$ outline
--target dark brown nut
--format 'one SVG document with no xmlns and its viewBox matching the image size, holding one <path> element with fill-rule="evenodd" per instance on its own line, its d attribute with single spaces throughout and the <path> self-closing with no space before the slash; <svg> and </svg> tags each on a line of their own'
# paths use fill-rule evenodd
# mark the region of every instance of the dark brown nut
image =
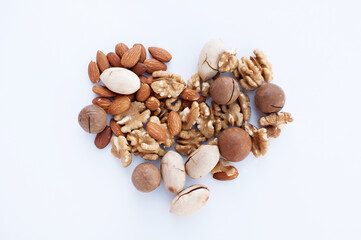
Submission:
<svg viewBox="0 0 361 240">
<path fill-rule="evenodd" d="M 152 96 L 150 97 L 146 100 L 145 105 L 149 110 L 154 111 L 158 109 L 160 105 L 160 101 L 156 98 Z"/>
<path fill-rule="evenodd" d="M 101 97 L 115 97 L 116 95 L 117 94 L 111 91 L 107 88 L 104 86 L 100 85 L 97 85 L 92 88 L 92 90 L 93 92 Z"/>
<path fill-rule="evenodd" d="M 251 151 L 252 143 L 251 139 L 248 133 L 242 129 L 237 127 L 233 127 L 225 130 L 219 135 L 218 144 L 219 149 L 221 155 L 230 161 L 237 162 L 242 160 L 246 158 Z"/>
<path fill-rule="evenodd" d="M 106 56 L 102 51 L 98 50 L 96 58 L 97 64 L 99 68 L 100 72 L 102 72 L 110 67 L 109 61 L 108 60 Z"/>
<path fill-rule="evenodd" d="M 141 54 L 139 60 L 140 63 L 143 63 L 146 58 L 146 50 L 144 46 L 141 44 L 137 43 L 133 45 L 133 47 L 139 45 L 141 48 Z"/>
<path fill-rule="evenodd" d="M 132 176 L 132 182 L 136 189 L 142 192 L 150 192 L 154 190 L 160 185 L 161 179 L 161 175 L 159 169 L 154 165 L 150 163 L 140 163 L 134 170 Z"/>
<path fill-rule="evenodd" d="M 145 73 L 147 69 L 145 65 L 143 63 L 139 62 L 132 68 L 131 67 L 131 71 L 132 71 L 139 76 L 140 76 Z"/>
<path fill-rule="evenodd" d="M 78 117 L 78 121 L 80 125 L 84 130 L 85 131 L 89 133 L 95 133 L 95 134 L 100 132 L 103 131 L 107 124 L 107 115 L 104 109 L 96 105 L 88 105 L 81 110 Z"/>
<path fill-rule="evenodd" d="M 120 94 L 114 97 L 114 100 L 116 100 L 121 97 L 123 96 L 127 96 L 130 100 L 132 103 L 135 99 L 135 93 L 131 94 Z"/>
<path fill-rule="evenodd" d="M 122 96 L 115 99 L 108 108 L 108 113 L 114 115 L 120 114 L 126 111 L 130 108 L 131 103 L 130 99 L 126 96 Z"/>
<path fill-rule="evenodd" d="M 197 101 L 200 97 L 200 96 L 197 91 L 194 90 L 189 88 L 185 88 L 181 93 L 179 96 L 181 98 L 188 101 Z"/>
<path fill-rule="evenodd" d="M 98 83 L 100 80 L 100 72 L 97 64 L 93 61 L 92 60 L 89 64 L 88 69 L 88 74 L 90 79 L 92 83 Z"/>
<path fill-rule="evenodd" d="M 238 83 L 232 78 L 230 77 L 225 76 L 221 76 L 216 79 L 212 84 L 210 89 L 210 93 L 213 100 L 218 104 L 230 104 L 234 102 L 238 98 L 240 91 Z"/>
<path fill-rule="evenodd" d="M 111 128 L 109 126 L 105 126 L 107 127 L 101 132 L 97 134 L 95 139 L 94 142 L 95 146 L 100 149 L 102 149 L 106 147 L 109 144 L 112 134 Z"/>
<path fill-rule="evenodd" d="M 112 104 L 112 101 L 108 98 L 101 97 L 97 97 L 92 100 L 92 103 L 99 106 L 105 110 L 106 111 L 108 111 L 109 106 Z"/>
<path fill-rule="evenodd" d="M 128 46 L 123 43 L 120 43 L 116 45 L 115 48 L 116 54 L 121 58 L 124 54 L 125 52 L 129 50 Z"/>
<path fill-rule="evenodd" d="M 112 131 L 117 137 L 121 136 L 125 136 L 125 135 L 121 130 L 121 126 L 118 124 L 117 123 L 114 119 L 111 119 L 110 122 L 110 124 L 109 124 Z"/>
<path fill-rule="evenodd" d="M 139 77 L 141 84 L 147 83 L 147 77 L 143 75 L 139 76 Z"/>
<path fill-rule="evenodd" d="M 274 84 L 270 83 L 268 83 L 263 85 L 256 91 L 255 98 L 255 103 L 257 107 L 261 112 L 266 113 L 272 113 L 279 112 L 283 107 L 285 103 L 285 94 L 283 90 L 278 86 Z"/>
<path fill-rule="evenodd" d="M 106 55 L 109 62 L 112 67 L 119 67 L 123 66 L 121 64 L 121 60 L 119 56 L 115 53 L 113 52 L 111 52 Z"/>
<path fill-rule="evenodd" d="M 149 85 L 147 84 L 141 84 L 141 86 L 139 90 L 137 91 L 136 96 L 137 101 L 141 102 L 146 101 L 149 97 L 151 93 L 151 89 Z"/>
</svg>

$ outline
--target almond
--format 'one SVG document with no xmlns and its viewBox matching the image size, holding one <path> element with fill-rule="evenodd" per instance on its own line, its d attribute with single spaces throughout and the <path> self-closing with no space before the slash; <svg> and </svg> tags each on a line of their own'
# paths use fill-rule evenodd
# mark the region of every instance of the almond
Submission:
<svg viewBox="0 0 361 240">
<path fill-rule="evenodd" d="M 145 65 L 142 63 L 138 62 L 135 66 L 131 68 L 131 72 L 132 71 L 139 76 L 140 76 L 145 73 L 147 69 Z"/>
<path fill-rule="evenodd" d="M 94 83 L 98 83 L 100 80 L 100 72 L 97 64 L 93 61 L 92 60 L 89 64 L 88 69 L 88 74 L 91 81 L 92 82 Z"/>
<path fill-rule="evenodd" d="M 194 90 L 189 88 L 185 88 L 180 95 L 181 98 L 185 100 L 192 101 L 197 101 L 200 97 L 200 96 L 197 91 Z"/>
<path fill-rule="evenodd" d="M 149 134 L 152 137 L 158 141 L 165 141 L 167 139 L 167 135 L 165 131 L 164 131 L 160 125 L 153 122 L 149 122 L 146 127 Z"/>
<path fill-rule="evenodd" d="M 128 46 L 123 43 L 118 43 L 115 48 L 115 51 L 117 55 L 121 58 L 123 57 L 121 56 L 123 56 L 125 52 L 129 50 Z"/>
<path fill-rule="evenodd" d="M 99 85 L 97 85 L 92 88 L 92 91 L 101 97 L 112 97 L 116 96 L 116 93 L 115 93 L 111 91 L 107 88 L 105 86 Z"/>
<path fill-rule="evenodd" d="M 129 68 L 135 66 L 138 61 L 140 57 L 141 51 L 141 46 L 137 45 L 135 46 L 134 46 L 130 49 L 124 53 L 121 59 L 121 63 L 124 67 Z"/>
<path fill-rule="evenodd" d="M 141 86 L 139 90 L 137 91 L 136 96 L 137 101 L 142 102 L 148 99 L 151 93 L 151 89 L 149 85 L 145 83 L 146 84 L 141 84 Z"/>
<path fill-rule="evenodd" d="M 161 48 L 155 47 L 149 47 L 148 50 L 152 57 L 162 62 L 168 62 L 172 59 L 172 55 L 167 51 Z"/>
<path fill-rule="evenodd" d="M 109 144 L 112 134 L 111 128 L 109 126 L 105 126 L 107 127 L 101 132 L 97 134 L 95 138 L 94 143 L 97 148 L 102 149 L 106 147 Z"/>
<path fill-rule="evenodd" d="M 141 48 L 141 54 L 139 60 L 140 63 L 143 63 L 146 58 L 146 51 L 145 47 L 141 44 L 137 43 L 138 44 L 134 44 L 133 47 L 139 45 Z"/>
<path fill-rule="evenodd" d="M 176 136 L 181 132 L 182 128 L 182 123 L 180 117 L 178 113 L 174 111 L 171 111 L 168 116 L 168 118 L 167 122 L 169 131 L 172 136 Z"/>
<path fill-rule="evenodd" d="M 117 123 L 114 119 L 111 119 L 110 122 L 110 124 L 109 124 L 112 131 L 117 137 L 121 136 L 125 136 L 125 135 L 121 130 L 121 126 L 118 124 Z"/>
<path fill-rule="evenodd" d="M 132 103 L 135 99 L 135 93 L 131 94 L 121 94 L 114 97 L 114 101 L 115 100 L 120 97 L 125 96 L 129 98 Z"/>
<path fill-rule="evenodd" d="M 126 111 L 130 108 L 131 101 L 130 100 L 127 96 L 123 96 L 116 98 L 109 107 L 108 109 L 108 113 L 114 115 L 120 114 Z"/>
<path fill-rule="evenodd" d="M 111 52 L 107 54 L 107 58 L 109 62 L 112 67 L 119 67 L 123 66 L 121 64 L 121 60 L 119 56 L 115 53 L 113 52 Z"/>
<path fill-rule="evenodd" d="M 149 110 L 154 111 L 158 109 L 160 105 L 160 101 L 156 98 L 152 96 L 150 97 L 146 100 L 145 105 Z"/>
<path fill-rule="evenodd" d="M 144 62 L 144 63 L 147 68 L 147 73 L 148 73 L 152 74 L 154 71 L 158 71 L 160 70 L 165 71 L 167 70 L 167 66 L 163 63 L 155 59 L 146 59 Z"/>
<path fill-rule="evenodd" d="M 105 110 L 107 112 L 110 105 L 111 105 L 112 101 L 108 98 L 101 97 L 97 97 L 92 100 L 92 103 L 99 106 Z"/>
<path fill-rule="evenodd" d="M 99 67 L 100 71 L 101 72 L 102 72 L 110 67 L 109 62 L 106 56 L 102 51 L 98 50 L 97 53 L 96 59 L 98 67 Z"/>
<path fill-rule="evenodd" d="M 193 101 L 184 100 L 182 103 L 182 108 L 190 107 L 192 105 Z M 205 102 L 206 100 L 207 99 L 203 96 L 200 96 L 198 100 L 196 101 L 199 103 Z"/>
<path fill-rule="evenodd" d="M 151 85 L 153 82 L 153 76 L 151 76 L 147 78 L 146 83 L 151 86 Z"/>
<path fill-rule="evenodd" d="M 233 174 L 228 176 L 226 172 L 217 172 L 213 174 L 213 178 L 215 178 L 215 179 L 223 181 L 232 180 L 238 177 L 238 173 L 239 174 L 237 169 L 236 168 L 232 166 L 232 168 L 234 168 Z"/>
<path fill-rule="evenodd" d="M 147 77 L 143 75 L 141 75 L 140 77 L 139 75 L 140 82 L 143 83 L 147 83 Z"/>
</svg>

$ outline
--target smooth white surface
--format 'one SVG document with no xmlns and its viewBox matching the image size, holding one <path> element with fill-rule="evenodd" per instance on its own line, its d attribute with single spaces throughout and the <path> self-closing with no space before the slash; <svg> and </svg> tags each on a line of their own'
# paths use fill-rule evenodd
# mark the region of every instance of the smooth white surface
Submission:
<svg viewBox="0 0 361 240">
<path fill-rule="evenodd" d="M 361 91 L 360 67 L 361 19 L 359 1 L 120 1 L 2 1 L 0 3 L 0 84 L 1 88 L 0 115 L 0 239 L 8 240 L 75 239 L 266 239 L 318 239 L 361 239 L 361 197 L 360 116 Z M 99 150 L 93 146 L 94 137 L 82 131 L 77 122 L 78 112 L 94 98 L 87 74 L 87 66 L 99 49 L 105 52 L 114 51 L 115 43 L 124 42 L 129 45 L 140 42 L 147 46 L 161 46 L 174 54 L 168 70 L 181 74 L 186 80 L 196 71 L 199 52 L 206 41 L 216 37 L 222 38 L 228 48 L 236 47 L 239 57 L 250 54 L 254 48 L 260 48 L 267 54 L 274 67 L 275 83 L 282 86 L 287 96 L 285 111 L 291 111 L 296 121 L 283 129 L 281 137 L 272 140 L 268 155 L 259 159 L 251 157 L 237 164 L 240 174 L 237 180 L 230 182 L 217 182 L 211 176 L 195 181 L 187 180 L 186 187 L 193 183 L 205 184 L 212 190 L 209 202 L 199 213 L 186 218 L 179 218 L 168 213 L 171 196 L 162 185 L 151 194 L 138 193 L 131 183 L 130 177 L 133 169 L 142 160 L 136 159 L 129 168 L 123 169 L 119 160 L 111 157 L 110 148 Z M 258 118 L 253 110 L 252 122 Z"/>
</svg>

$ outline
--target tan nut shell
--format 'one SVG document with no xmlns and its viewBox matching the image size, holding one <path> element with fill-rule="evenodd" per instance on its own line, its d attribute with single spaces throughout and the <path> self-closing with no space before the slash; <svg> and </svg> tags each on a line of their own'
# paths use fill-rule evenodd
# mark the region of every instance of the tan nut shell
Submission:
<svg viewBox="0 0 361 240">
<path fill-rule="evenodd" d="M 219 160 L 220 156 L 218 146 L 214 145 L 203 145 L 200 147 L 189 156 L 185 164 L 185 168 L 187 173 L 191 178 L 196 179 L 204 177 L 206 175 L 215 167 Z"/>
<path fill-rule="evenodd" d="M 221 56 L 225 50 L 225 46 L 222 40 L 220 39 L 213 39 L 206 43 L 202 49 L 200 55 L 198 62 L 198 73 L 203 81 L 210 79 L 216 75 L 218 71 L 218 63 L 220 59 Z"/>
<path fill-rule="evenodd" d="M 210 193 L 209 189 L 205 186 L 196 184 L 189 187 L 180 192 L 172 201 L 170 211 L 172 213 L 179 216 L 187 216 L 192 214 L 201 209 L 207 202 L 209 198 L 209 193 Z"/>
<path fill-rule="evenodd" d="M 121 94 L 131 94 L 136 92 L 140 87 L 140 80 L 138 76 L 136 74 L 129 70 L 124 68 L 115 67 L 113 68 L 109 68 L 104 71 L 100 76 L 100 78 L 106 87 L 112 91 Z"/>
<path fill-rule="evenodd" d="M 181 191 L 184 187 L 186 179 L 186 177 L 183 158 L 180 154 L 174 151 L 168 151 L 164 156 L 161 161 L 161 171 L 164 184 L 169 192 L 174 193 L 176 193 L 175 194 Z"/>
</svg>

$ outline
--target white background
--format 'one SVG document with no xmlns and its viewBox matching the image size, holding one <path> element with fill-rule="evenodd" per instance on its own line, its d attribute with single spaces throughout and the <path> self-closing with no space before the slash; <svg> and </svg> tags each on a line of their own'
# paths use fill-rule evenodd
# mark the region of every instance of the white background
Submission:
<svg viewBox="0 0 361 240">
<path fill-rule="evenodd" d="M 361 18 L 359 1 L 199 1 L 38 1 L 8 1 L 0 0 L 0 137 L 0 240 L 85 239 L 276 239 L 328 239 L 361 239 L 361 194 L 360 119 L 361 87 L 360 68 Z M 168 212 L 172 195 L 165 190 L 163 184 L 154 192 L 147 194 L 137 192 L 131 183 L 130 176 L 135 166 L 144 160 L 136 159 L 126 170 L 110 153 L 110 147 L 99 151 L 93 144 L 94 136 L 86 133 L 77 125 L 77 113 L 94 98 L 87 74 L 89 60 L 94 60 L 98 49 L 106 52 L 113 51 L 116 43 L 123 42 L 129 45 L 140 42 L 147 46 L 159 46 L 171 51 L 173 58 L 168 70 L 181 74 L 187 80 L 195 71 L 200 50 L 205 42 L 216 37 L 222 38 L 228 48 L 235 46 L 239 57 L 250 55 L 254 48 L 260 48 L 266 53 L 274 68 L 275 83 L 283 87 L 287 97 L 285 111 L 292 112 L 296 121 L 286 126 L 278 139 L 273 139 L 267 156 L 257 159 L 251 156 L 236 165 L 240 173 L 238 178 L 231 182 L 218 182 L 210 176 L 197 181 L 187 181 L 187 186 L 196 182 L 207 185 L 211 191 L 210 200 L 202 210 L 188 218 L 179 218 Z M 252 123 L 257 120 L 257 113 L 253 107 Z"/>
</svg>

